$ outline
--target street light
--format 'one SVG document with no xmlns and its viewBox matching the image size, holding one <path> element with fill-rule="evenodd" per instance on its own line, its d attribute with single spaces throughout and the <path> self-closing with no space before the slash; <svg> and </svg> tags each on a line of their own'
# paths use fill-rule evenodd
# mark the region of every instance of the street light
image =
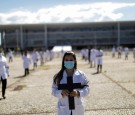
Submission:
<svg viewBox="0 0 135 115">
<path fill-rule="evenodd" d="M 6 41 L 5 36 L 5 32 L 3 30 L 3 36 L 4 48 L 4 52 L 6 49 Z"/>
<path fill-rule="evenodd" d="M 18 50 L 18 29 L 16 29 L 16 46 Z"/>
</svg>

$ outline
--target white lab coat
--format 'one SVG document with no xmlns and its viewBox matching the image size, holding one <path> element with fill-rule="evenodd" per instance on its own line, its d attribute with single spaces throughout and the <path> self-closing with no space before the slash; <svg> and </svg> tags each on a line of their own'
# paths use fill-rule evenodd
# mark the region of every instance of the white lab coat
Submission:
<svg viewBox="0 0 135 115">
<path fill-rule="evenodd" d="M 103 55 L 103 51 L 102 50 L 98 50 L 96 55 L 97 57 L 97 64 L 102 65 L 103 61 L 103 57 L 102 59 Z"/>
<path fill-rule="evenodd" d="M 126 46 L 125 51 L 125 56 L 128 56 L 129 50 Z"/>
<path fill-rule="evenodd" d="M 11 58 L 13 58 L 13 52 L 11 51 L 8 52 L 8 57 Z"/>
<path fill-rule="evenodd" d="M 30 64 L 31 64 L 31 60 L 29 55 L 25 56 L 24 54 L 22 58 L 23 60 L 23 65 L 24 69 L 29 68 Z"/>
<path fill-rule="evenodd" d="M 112 49 L 112 54 L 115 54 L 115 50 L 116 51 L 114 46 Z"/>
<path fill-rule="evenodd" d="M 61 94 L 62 90 L 58 90 L 58 89 L 57 85 L 53 83 L 52 88 L 52 95 L 58 98 L 58 115 L 69 115 L 71 114 L 71 110 L 69 110 L 68 99 L 68 97 L 67 96 L 63 97 L 62 96 Z M 75 115 L 84 115 L 84 108 L 83 97 L 88 95 L 89 93 L 89 87 L 85 87 L 82 89 L 77 89 L 80 93 L 80 97 L 78 98 L 79 97 L 74 97 L 75 105 L 75 110 L 72 110 L 72 114 Z M 76 70 L 73 75 L 73 83 L 81 83 L 81 85 L 87 85 L 88 83 L 88 81 L 85 75 L 86 74 L 81 71 L 77 70 Z M 64 84 L 62 83 L 66 84 L 67 82 L 67 75 L 66 71 L 64 71 L 62 81 L 61 79 L 60 84 Z"/>
<path fill-rule="evenodd" d="M 91 49 L 91 53 L 90 58 L 91 62 L 96 62 L 96 51 L 97 53 L 96 49 Z"/>
<path fill-rule="evenodd" d="M 0 79 L 2 76 L 2 79 L 6 79 L 8 75 L 7 71 L 8 67 L 6 59 L 4 56 L 0 55 Z"/>
<path fill-rule="evenodd" d="M 33 51 L 35 52 L 32 53 L 32 57 L 33 63 L 37 63 L 38 59 L 38 52 Z"/>
</svg>

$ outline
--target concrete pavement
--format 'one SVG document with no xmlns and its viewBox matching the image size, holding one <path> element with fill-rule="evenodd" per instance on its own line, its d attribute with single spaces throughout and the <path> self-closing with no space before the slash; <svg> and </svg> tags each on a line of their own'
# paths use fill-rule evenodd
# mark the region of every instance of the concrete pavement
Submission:
<svg viewBox="0 0 135 115">
<path fill-rule="evenodd" d="M 124 60 L 124 55 L 122 59 L 112 58 L 109 52 L 104 57 L 103 68 L 103 72 L 99 74 L 93 74 L 96 72 L 96 68 L 90 68 L 90 65 L 80 58 L 82 57 L 78 54 L 77 56 L 78 64 L 78 69 L 79 69 L 85 72 L 90 82 L 90 95 L 84 98 L 85 104 L 85 115 L 135 115 L 135 64 L 133 61 L 132 55 L 129 56 L 129 60 Z M 48 62 L 43 66 L 38 66 L 37 70 L 33 71 L 31 70 L 30 75 L 26 77 L 22 77 L 24 72 L 22 66 L 22 61 L 20 57 L 15 57 L 14 62 L 9 64 L 10 68 L 10 76 L 8 79 L 8 86 L 6 94 L 7 98 L 0 100 L 0 115 L 8 114 L 17 115 L 22 114 L 26 115 L 30 114 L 45 115 L 57 115 L 57 99 L 51 95 L 51 87 L 53 79 L 54 74 L 60 70 L 61 64 L 61 58 L 56 58 L 52 61 Z M 32 69 L 32 65 L 31 68 Z"/>
</svg>

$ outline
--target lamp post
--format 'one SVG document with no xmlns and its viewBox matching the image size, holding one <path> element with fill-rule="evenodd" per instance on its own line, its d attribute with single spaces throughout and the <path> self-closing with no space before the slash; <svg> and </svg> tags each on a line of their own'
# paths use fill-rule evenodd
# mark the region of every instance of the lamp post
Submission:
<svg viewBox="0 0 135 115">
<path fill-rule="evenodd" d="M 3 30 L 3 39 L 4 45 L 3 43 L 4 47 L 4 51 L 6 51 L 6 41 L 5 36 L 5 32 Z"/>
<path fill-rule="evenodd" d="M 16 46 L 18 49 L 18 30 L 16 30 Z"/>
</svg>

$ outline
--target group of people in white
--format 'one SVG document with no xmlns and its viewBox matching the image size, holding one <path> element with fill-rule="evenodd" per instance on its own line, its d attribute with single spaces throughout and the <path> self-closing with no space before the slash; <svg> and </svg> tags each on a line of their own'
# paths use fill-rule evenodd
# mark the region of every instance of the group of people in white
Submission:
<svg viewBox="0 0 135 115">
<path fill-rule="evenodd" d="M 32 52 L 24 51 L 22 56 L 23 65 L 22 65 L 24 69 L 24 76 L 30 75 L 29 74 L 29 69 L 31 64 L 33 65 L 33 69 L 34 71 L 37 67 L 38 63 L 40 63 L 40 65 L 44 65 L 44 63 L 53 59 L 54 57 L 54 52 L 50 51 L 52 50 L 48 50 L 44 51 L 44 50 L 37 51 L 35 48 Z M 95 67 L 97 67 L 97 73 L 103 72 L 102 71 L 103 59 L 104 51 L 102 49 L 98 48 L 90 48 L 88 49 L 82 49 L 81 52 L 82 58 L 86 61 L 88 60 L 90 64 L 90 68 Z M 6 80 L 9 75 L 9 67 L 7 63 L 7 59 L 6 58 L 8 58 L 8 62 L 11 63 L 13 62 L 14 54 L 13 56 L 14 52 L 10 49 L 9 49 L 7 54 L 6 57 L 4 55 L 0 49 L 0 72 L 1 78 L 0 76 L 2 83 L 2 97 L 5 98 L 5 93 L 7 82 Z M 123 51 L 123 49 L 122 47 L 118 47 L 117 50 L 114 46 L 112 49 L 112 57 L 116 57 L 116 53 L 118 54 L 118 58 L 122 58 L 121 57 Z M 125 60 L 128 60 L 129 50 L 129 48 L 127 47 L 124 48 L 125 56 Z M 133 52 L 133 53 L 134 63 L 135 61 L 135 49 L 134 47 L 131 51 Z M 63 56 L 63 51 L 62 54 Z"/>
<path fill-rule="evenodd" d="M 39 61 L 40 61 L 40 65 L 43 65 L 44 63 L 53 59 L 54 53 L 49 50 L 43 51 L 44 50 L 37 51 L 35 48 L 32 52 L 28 52 L 26 49 L 21 56 L 23 63 L 23 65 L 22 65 L 24 69 L 24 76 L 30 75 L 29 74 L 29 69 L 31 64 L 33 63 L 33 69 L 34 71 L 37 67 Z M 13 61 L 14 56 L 14 52 L 10 49 L 8 50 L 7 54 L 4 54 L 2 50 L 0 48 L 0 79 L 2 83 L 2 96 L 4 100 L 6 98 L 5 94 L 7 85 L 7 78 L 10 74 L 9 73 L 9 67 L 8 63 L 12 63 Z M 8 62 L 7 60 L 8 58 Z"/>
<path fill-rule="evenodd" d="M 23 61 L 23 66 L 25 71 L 24 76 L 28 75 L 29 73 L 29 68 L 32 62 L 33 64 L 33 70 L 35 70 L 36 69 L 38 64 L 37 65 L 38 61 L 40 61 L 40 65 L 44 65 L 44 63 L 53 59 L 54 55 L 54 53 L 49 50 L 43 51 L 44 50 L 37 51 L 35 48 L 32 53 L 31 53 L 26 50 L 23 55 L 22 57 Z"/>
<path fill-rule="evenodd" d="M 128 47 L 123 48 L 120 46 L 116 48 L 114 46 L 112 49 L 112 57 L 114 58 L 117 52 L 118 56 L 118 58 L 121 58 L 122 53 L 124 52 L 125 56 L 125 60 L 128 60 L 128 56 L 130 51 Z M 132 47 L 131 52 L 133 52 L 133 53 L 134 63 L 135 61 L 135 48 L 133 48 Z"/>
<path fill-rule="evenodd" d="M 96 63 L 97 65 L 97 73 L 102 72 L 103 57 L 103 53 L 104 54 L 102 49 L 98 48 L 98 49 L 93 48 L 91 49 L 82 49 L 81 52 L 82 57 L 86 62 L 88 60 L 90 64 L 90 68 L 95 67 L 96 67 Z"/>
<path fill-rule="evenodd" d="M 102 49 L 98 48 L 96 48 L 98 49 L 94 48 L 89 49 L 91 48 L 85 48 L 81 50 L 82 60 L 83 58 L 86 62 L 88 60 L 90 64 L 90 68 L 95 67 L 96 67 L 97 64 L 97 73 L 102 72 L 103 58 L 104 53 Z M 116 57 L 116 52 L 118 56 L 118 59 L 121 58 L 123 51 L 124 51 L 125 56 L 125 60 L 128 60 L 129 51 L 130 52 L 128 47 L 125 47 L 124 49 L 120 46 L 116 48 L 113 46 L 111 52 L 112 52 L 112 56 L 113 58 Z M 133 53 L 134 63 L 135 61 L 135 48 L 132 48 L 131 52 L 133 52 Z"/>
</svg>

